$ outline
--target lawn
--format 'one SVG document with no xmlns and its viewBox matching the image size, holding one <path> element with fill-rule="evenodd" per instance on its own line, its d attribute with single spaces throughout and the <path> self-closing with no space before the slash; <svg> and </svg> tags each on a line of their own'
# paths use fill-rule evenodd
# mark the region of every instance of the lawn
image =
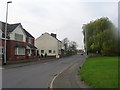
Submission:
<svg viewBox="0 0 120 90">
<path fill-rule="evenodd" d="M 83 80 L 89 85 L 94 88 L 118 88 L 118 57 L 89 57 L 91 58 L 87 58 L 87 59 L 83 66 L 80 70 L 79 75 L 81 76 L 82 80 Z"/>
</svg>

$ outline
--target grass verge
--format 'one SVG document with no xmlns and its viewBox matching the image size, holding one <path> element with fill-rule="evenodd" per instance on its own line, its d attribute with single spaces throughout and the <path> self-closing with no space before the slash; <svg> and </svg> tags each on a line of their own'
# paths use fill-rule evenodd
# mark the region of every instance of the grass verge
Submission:
<svg viewBox="0 0 120 90">
<path fill-rule="evenodd" d="M 90 57 L 89 59 L 88 57 L 85 63 L 81 69 L 80 68 L 79 75 L 81 76 L 82 80 L 83 80 L 89 85 L 94 88 L 118 88 L 118 57 Z"/>
</svg>

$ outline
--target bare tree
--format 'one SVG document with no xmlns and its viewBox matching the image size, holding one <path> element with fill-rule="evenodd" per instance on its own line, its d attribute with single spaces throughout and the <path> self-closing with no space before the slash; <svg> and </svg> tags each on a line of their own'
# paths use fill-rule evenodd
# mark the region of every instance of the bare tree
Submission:
<svg viewBox="0 0 120 90">
<path fill-rule="evenodd" d="M 69 45 L 69 41 L 68 38 L 64 38 L 62 41 L 65 47 L 65 50 L 67 50 Z"/>
<path fill-rule="evenodd" d="M 71 41 L 69 44 L 69 49 L 72 50 L 77 50 L 78 45 L 77 44 L 75 41 Z"/>
</svg>

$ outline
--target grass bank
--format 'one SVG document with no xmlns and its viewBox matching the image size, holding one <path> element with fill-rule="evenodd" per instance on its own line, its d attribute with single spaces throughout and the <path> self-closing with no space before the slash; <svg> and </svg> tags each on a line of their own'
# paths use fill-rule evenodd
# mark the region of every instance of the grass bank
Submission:
<svg viewBox="0 0 120 90">
<path fill-rule="evenodd" d="M 81 76 L 82 80 L 83 80 L 89 85 L 94 88 L 118 88 L 118 57 L 90 57 L 89 59 L 88 57 L 85 63 L 81 69 L 80 70 L 79 75 Z"/>
</svg>

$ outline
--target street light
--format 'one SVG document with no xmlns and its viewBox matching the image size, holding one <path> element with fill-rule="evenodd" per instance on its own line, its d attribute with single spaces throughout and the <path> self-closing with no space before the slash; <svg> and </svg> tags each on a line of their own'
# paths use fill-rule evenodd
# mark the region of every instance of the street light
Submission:
<svg viewBox="0 0 120 90">
<path fill-rule="evenodd" d="M 7 3 L 6 14 L 6 18 L 5 31 L 5 36 L 4 49 L 4 64 L 6 64 L 6 42 L 7 30 L 7 24 L 8 12 L 8 4 L 11 3 L 12 3 L 12 1 L 8 1 Z"/>
<path fill-rule="evenodd" d="M 84 33 L 85 35 L 84 34 L 85 42 L 85 47 L 86 57 L 88 55 L 88 51 L 87 48 L 88 50 L 87 45 L 87 35 L 86 31 L 87 33 L 86 28 Z M 86 23 L 85 25 L 84 23 L 82 28 L 85 28 Z"/>
<path fill-rule="evenodd" d="M 86 51 L 86 55 L 88 55 L 87 46 L 87 38 L 86 29 L 85 31 L 85 43 Z"/>
</svg>

